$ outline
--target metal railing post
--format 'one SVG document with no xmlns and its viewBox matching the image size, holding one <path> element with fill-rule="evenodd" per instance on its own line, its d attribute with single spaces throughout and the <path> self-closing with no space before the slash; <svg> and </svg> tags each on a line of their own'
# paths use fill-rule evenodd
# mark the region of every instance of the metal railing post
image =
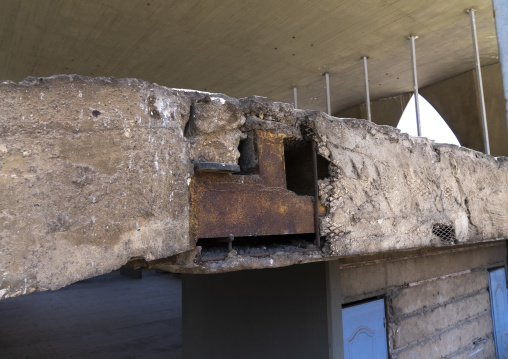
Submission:
<svg viewBox="0 0 508 359">
<path fill-rule="evenodd" d="M 329 73 L 327 72 L 323 74 L 325 75 L 326 88 L 327 106 L 327 111 L 328 115 L 331 115 L 331 111 L 330 96 L 330 90 L 329 77 Z"/>
<path fill-rule="evenodd" d="M 417 129 L 417 135 L 420 136 L 422 135 L 421 129 L 420 114 L 419 100 L 418 87 L 417 70 L 416 65 L 415 42 L 415 40 L 419 36 L 410 35 L 409 37 L 411 44 L 411 57 L 412 61 L 413 79 L 413 88 L 415 104 L 416 115 Z"/>
<path fill-rule="evenodd" d="M 478 45 L 476 28 L 475 15 L 475 9 L 469 9 L 466 11 L 470 14 L 470 19 L 472 34 L 473 45 L 475 58 L 477 79 L 478 93 L 480 105 L 480 111 L 484 141 L 484 148 L 486 154 L 490 155 L 490 148 L 488 130 L 486 114 L 484 95 L 483 88 L 482 77 Z"/>
<path fill-rule="evenodd" d="M 370 96 L 369 90 L 368 69 L 367 62 L 368 56 L 364 56 L 362 57 L 363 61 L 364 71 L 365 89 L 366 99 L 367 119 L 368 121 L 372 121 L 371 117 Z"/>
</svg>

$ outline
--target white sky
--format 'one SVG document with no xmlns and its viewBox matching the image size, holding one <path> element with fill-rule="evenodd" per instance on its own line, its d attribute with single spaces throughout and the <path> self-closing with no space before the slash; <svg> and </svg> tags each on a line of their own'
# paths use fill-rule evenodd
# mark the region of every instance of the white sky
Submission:
<svg viewBox="0 0 508 359">
<path fill-rule="evenodd" d="M 448 143 L 460 146 L 460 144 L 458 140 L 441 116 L 426 99 L 419 95 L 420 119 L 422 135 L 438 143 Z M 416 113 L 414 95 L 413 95 L 403 113 L 397 127 L 400 130 L 413 136 L 417 136 Z"/>
</svg>

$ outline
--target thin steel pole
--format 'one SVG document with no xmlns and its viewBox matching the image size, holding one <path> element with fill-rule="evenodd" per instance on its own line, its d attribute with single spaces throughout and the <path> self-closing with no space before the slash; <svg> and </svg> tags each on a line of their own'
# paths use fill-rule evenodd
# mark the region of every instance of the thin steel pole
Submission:
<svg viewBox="0 0 508 359">
<path fill-rule="evenodd" d="M 329 74 L 327 71 L 325 74 L 324 72 L 325 77 L 326 87 L 327 105 L 327 111 L 328 115 L 331 115 L 331 111 L 330 96 L 330 89 L 329 78 Z"/>
<path fill-rule="evenodd" d="M 296 109 L 298 108 L 297 101 L 297 87 L 295 86 L 291 87 L 293 88 L 294 104 L 294 108 Z"/>
<path fill-rule="evenodd" d="M 482 77 L 478 45 L 476 29 L 475 16 L 475 9 L 469 9 L 468 12 L 470 16 L 472 35 L 476 66 L 477 80 L 478 91 L 480 104 L 480 109 L 484 141 L 484 146 L 486 154 L 490 155 L 490 149 L 487 122 L 485 105 L 484 94 L 483 90 Z"/>
<path fill-rule="evenodd" d="M 417 136 L 421 136 L 421 130 L 420 113 L 419 102 L 418 85 L 417 72 L 416 63 L 415 44 L 415 40 L 419 36 L 410 35 L 411 45 L 411 54 L 413 74 L 413 81 L 414 95 L 416 115 L 417 129 Z"/>
<path fill-rule="evenodd" d="M 315 141 L 312 141 L 312 150 L 313 168 L 314 190 L 314 218 L 315 240 L 315 245 L 320 247 L 320 234 L 319 211 L 319 188 L 318 181 L 317 158 L 317 146 Z"/>
<path fill-rule="evenodd" d="M 369 89 L 368 70 L 367 61 L 368 57 L 363 55 L 362 60 L 363 58 L 364 71 L 365 87 L 366 101 L 367 115 L 367 119 L 368 121 L 372 121 L 371 117 L 370 96 Z"/>
</svg>

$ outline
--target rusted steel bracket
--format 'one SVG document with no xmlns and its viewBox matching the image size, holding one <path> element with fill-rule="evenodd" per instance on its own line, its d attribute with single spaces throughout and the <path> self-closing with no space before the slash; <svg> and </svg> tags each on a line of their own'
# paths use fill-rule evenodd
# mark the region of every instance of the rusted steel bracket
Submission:
<svg viewBox="0 0 508 359">
<path fill-rule="evenodd" d="M 199 238 L 225 238 L 274 235 L 315 233 L 316 225 L 314 215 L 316 208 L 321 216 L 325 214 L 325 210 L 313 196 L 300 196 L 286 188 L 286 181 L 284 155 L 284 139 L 288 135 L 280 134 L 274 134 L 262 131 L 255 131 L 254 135 L 258 162 L 258 173 L 248 175 L 197 171 L 194 176 L 190 185 L 191 201 L 191 237 L 195 244 Z M 315 201 L 318 205 L 315 209 Z"/>
<path fill-rule="evenodd" d="M 317 161 L 317 147 L 316 142 L 313 141 L 312 144 L 313 174 L 314 186 L 314 207 L 313 205 L 314 211 L 314 221 L 315 243 L 316 246 L 320 247 L 320 231 L 319 212 L 319 208 L 320 204 L 318 199 L 319 197 L 318 174 Z"/>
</svg>

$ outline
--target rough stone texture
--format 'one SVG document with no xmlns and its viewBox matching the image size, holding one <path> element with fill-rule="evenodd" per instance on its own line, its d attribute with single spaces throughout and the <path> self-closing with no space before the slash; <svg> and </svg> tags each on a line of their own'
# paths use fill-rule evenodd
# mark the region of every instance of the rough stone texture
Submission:
<svg viewBox="0 0 508 359">
<path fill-rule="evenodd" d="M 481 354 L 479 358 L 495 358 L 495 350 L 492 338 L 492 324 L 489 314 L 487 313 L 475 319 L 465 323 L 455 330 L 437 334 L 429 339 L 418 344 L 399 353 L 397 352 L 392 354 L 393 358 L 401 359 L 440 358 L 466 358 L 479 350 Z M 477 341 L 479 337 L 484 339 Z"/>
<path fill-rule="evenodd" d="M 387 126 L 378 126 L 362 120 L 348 119 L 334 119 L 319 112 L 306 118 L 308 125 L 313 127 L 319 146 L 320 154 L 330 159 L 333 165 L 332 176 L 320 184 L 320 199 L 330 210 L 321 223 L 321 231 L 327 238 L 330 254 L 339 256 L 431 246 L 440 246 L 506 238 L 508 234 L 508 211 L 505 204 L 508 200 L 508 164 L 505 157 L 494 158 L 475 151 L 450 145 L 439 145 L 425 138 L 415 138 Z M 438 234 L 448 229 L 450 233 Z"/>
<path fill-rule="evenodd" d="M 465 297 L 470 294 L 482 291 L 488 287 L 488 275 L 483 271 L 476 271 L 450 277 L 445 280 L 437 280 L 429 282 L 401 291 L 396 297 L 392 298 L 392 305 L 397 315 L 402 316 L 425 309 L 451 302 L 455 297 Z"/>
<path fill-rule="evenodd" d="M 28 79 L 18 84 L 4 83 L 0 85 L 0 280 L 0 297 L 6 298 L 39 290 L 54 289 L 79 280 L 108 272 L 126 263 L 132 257 L 142 257 L 149 260 L 170 256 L 190 249 L 188 235 L 188 184 L 192 175 L 188 143 L 182 133 L 189 116 L 190 99 L 178 92 L 137 80 L 93 79 L 74 76 L 59 76 L 45 79 Z"/>
<path fill-rule="evenodd" d="M 236 164 L 240 155 L 238 148 L 240 140 L 243 136 L 239 128 L 245 123 L 245 118 L 239 107 L 239 101 L 235 99 L 225 96 L 211 96 L 207 94 L 201 94 L 201 97 L 193 100 L 190 112 L 190 118 L 186 126 L 185 135 L 189 140 L 191 144 L 191 154 L 192 158 L 200 162 L 220 162 Z"/>
<path fill-rule="evenodd" d="M 334 118 L 319 112 L 296 110 L 289 104 L 275 103 L 265 98 L 253 97 L 237 100 L 224 95 L 166 88 L 134 79 L 88 78 L 77 76 L 57 76 L 49 78 L 30 78 L 18 84 L 5 81 L 0 86 L 0 299 L 40 290 L 55 289 L 78 280 L 108 272 L 135 258 L 162 268 L 180 272 L 205 273 L 282 266 L 348 256 L 438 246 L 448 246 L 506 238 L 508 234 L 508 165 L 504 158 L 493 158 L 468 149 L 436 144 L 424 138 L 414 138 L 388 126 L 378 126 L 362 120 Z M 238 163 L 239 143 L 253 129 L 289 134 L 299 139 L 312 138 L 318 143 L 319 153 L 330 161 L 330 177 L 320 181 L 320 200 L 328 210 L 321 223 L 321 233 L 326 239 L 322 248 L 296 244 L 272 245 L 264 258 L 225 250 L 218 260 L 200 261 L 201 247 L 194 248 L 189 237 L 189 184 L 193 175 L 193 162 Z"/>
<path fill-rule="evenodd" d="M 438 304 L 426 311 L 419 312 L 407 318 L 401 318 L 393 339 L 395 348 L 404 347 L 422 338 L 429 337 L 435 333 L 446 329 L 452 327 L 458 323 L 465 322 L 483 314 L 490 315 L 490 304 L 488 291 L 484 289 L 481 293 L 474 293 L 470 296 L 465 298 L 460 297 L 442 306 Z"/>
</svg>

